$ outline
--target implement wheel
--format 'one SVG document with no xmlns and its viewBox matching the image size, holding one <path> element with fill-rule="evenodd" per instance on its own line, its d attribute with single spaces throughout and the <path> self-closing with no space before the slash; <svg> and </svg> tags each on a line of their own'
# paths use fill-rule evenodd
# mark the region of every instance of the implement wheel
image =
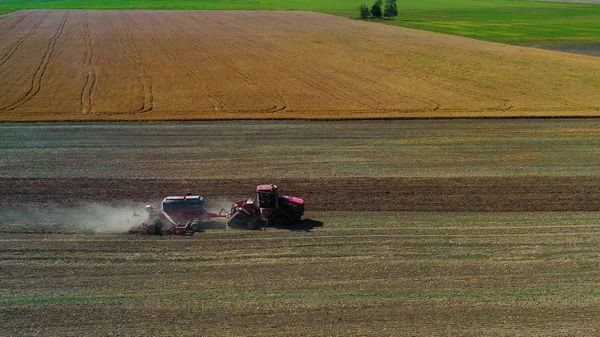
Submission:
<svg viewBox="0 0 600 337">
<path fill-rule="evenodd" d="M 148 234 L 157 235 L 162 235 L 162 230 L 164 226 L 164 225 L 161 218 L 160 220 L 160 217 L 154 217 L 150 222 L 147 227 L 148 228 L 147 232 Z"/>
</svg>

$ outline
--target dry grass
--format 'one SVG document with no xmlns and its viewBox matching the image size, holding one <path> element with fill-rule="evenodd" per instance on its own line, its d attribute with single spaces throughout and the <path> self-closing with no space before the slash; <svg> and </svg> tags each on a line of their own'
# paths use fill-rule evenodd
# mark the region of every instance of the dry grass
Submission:
<svg viewBox="0 0 600 337">
<path fill-rule="evenodd" d="M 311 12 L 175 11 L 27 11 L 0 21 L 0 92 L 0 121 L 74 120 L 259 119 L 333 119 L 356 118 L 553 116 L 597 116 L 599 111 L 600 67 L 596 58 L 491 43 L 352 20 Z"/>
</svg>

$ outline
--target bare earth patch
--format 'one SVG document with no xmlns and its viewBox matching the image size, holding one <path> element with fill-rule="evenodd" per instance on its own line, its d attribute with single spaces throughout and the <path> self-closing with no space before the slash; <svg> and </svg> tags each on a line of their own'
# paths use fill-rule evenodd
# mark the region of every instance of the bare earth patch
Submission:
<svg viewBox="0 0 600 337">
<path fill-rule="evenodd" d="M 574 44 L 570 45 L 563 45 L 543 46 L 539 46 L 539 48 L 550 50 L 559 51 L 570 53 L 600 57 L 600 44 Z"/>
<path fill-rule="evenodd" d="M 332 119 L 355 118 L 551 116 L 594 116 L 600 113 L 600 96 L 593 94 L 600 90 L 600 65 L 595 58 L 492 43 L 353 20 L 312 12 L 214 11 L 39 11 L 14 12 L 0 22 L 0 121 L 69 120 L 255 119 Z"/>
<path fill-rule="evenodd" d="M 551 336 L 562 335 L 589 336 L 598 331 L 600 182 L 596 150 L 600 141 L 600 123 L 594 119 L 538 120 L 534 119 L 494 120 L 432 120 L 306 122 L 292 121 L 258 121 L 232 122 L 106 123 L 0 123 L 0 335 L 87 335 L 375 336 L 503 336 L 508 335 Z M 257 184 L 274 180 L 288 193 L 306 198 L 308 226 L 289 230 L 252 231 L 213 229 L 188 237 L 155 237 L 123 234 L 135 209 L 189 189 L 208 197 L 208 207 L 245 197 Z"/>
<path fill-rule="evenodd" d="M 538 0 L 536 1 L 545 2 L 556 2 L 571 3 L 575 3 L 594 4 L 600 4 L 600 1 L 598 0 Z"/>
</svg>

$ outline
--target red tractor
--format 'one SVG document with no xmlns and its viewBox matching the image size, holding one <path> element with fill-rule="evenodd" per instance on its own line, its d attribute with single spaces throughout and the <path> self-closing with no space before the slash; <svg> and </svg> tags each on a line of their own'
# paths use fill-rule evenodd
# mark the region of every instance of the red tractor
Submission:
<svg viewBox="0 0 600 337">
<path fill-rule="evenodd" d="M 205 223 L 216 220 L 214 218 L 224 218 L 228 216 L 222 212 L 218 213 L 210 213 L 205 208 L 205 198 L 200 196 L 193 196 L 188 194 L 184 196 L 169 196 L 164 199 L 161 204 L 161 209 L 157 211 L 150 205 L 146 206 L 146 210 L 148 214 L 148 219 L 141 225 L 130 230 L 131 233 L 135 233 L 157 235 L 169 234 L 176 235 L 193 235 L 194 232 L 203 231 Z"/>
<path fill-rule="evenodd" d="M 304 213 L 304 199 L 282 195 L 278 193 L 278 186 L 273 184 L 267 184 L 257 186 L 255 196 L 250 198 L 239 201 L 232 206 L 231 211 L 229 215 L 228 226 L 232 228 L 259 229 L 269 226 L 274 227 L 287 227 L 299 224 Z"/>
</svg>

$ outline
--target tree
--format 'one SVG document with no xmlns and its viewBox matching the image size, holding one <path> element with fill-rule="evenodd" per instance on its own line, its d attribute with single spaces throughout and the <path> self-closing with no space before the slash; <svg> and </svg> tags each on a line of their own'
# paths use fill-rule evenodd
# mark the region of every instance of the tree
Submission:
<svg viewBox="0 0 600 337">
<path fill-rule="evenodd" d="M 381 18 L 382 16 L 382 0 L 376 0 L 371 9 L 371 14 L 376 18 Z"/>
<path fill-rule="evenodd" d="M 397 4 L 397 0 L 385 0 L 385 5 L 383 13 L 384 17 L 385 16 L 389 19 L 390 17 L 397 16 L 398 14 Z"/>
<path fill-rule="evenodd" d="M 360 17 L 361 19 L 365 19 L 369 18 L 370 12 L 370 11 L 367 5 L 363 2 L 360 6 L 359 9 L 360 13 Z"/>
</svg>

